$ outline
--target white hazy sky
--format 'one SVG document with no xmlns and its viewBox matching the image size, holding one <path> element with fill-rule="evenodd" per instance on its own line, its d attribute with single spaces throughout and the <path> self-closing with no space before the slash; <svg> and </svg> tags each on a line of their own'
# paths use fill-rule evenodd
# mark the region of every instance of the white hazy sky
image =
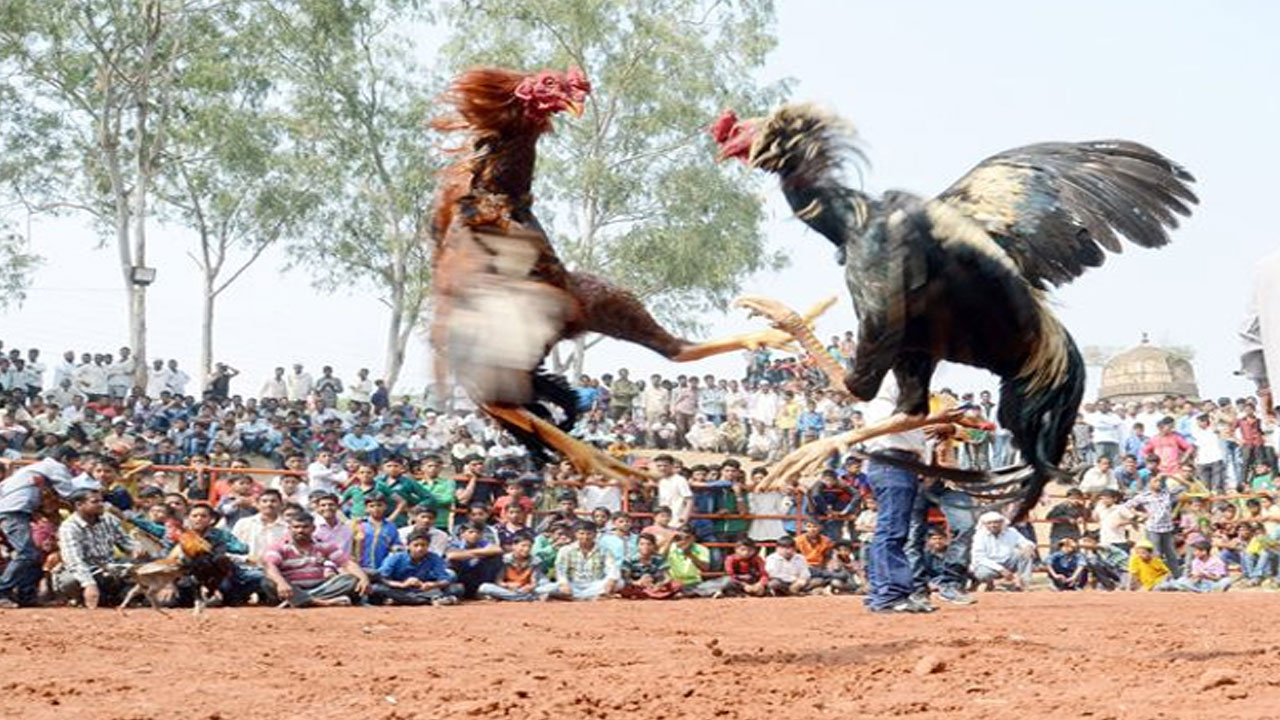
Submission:
<svg viewBox="0 0 1280 720">
<path fill-rule="evenodd" d="M 1255 262 L 1277 246 L 1277 230 L 1263 210 L 1275 204 L 1274 168 L 1280 166 L 1280 96 L 1274 85 L 1280 73 L 1279 4 L 1261 1 L 1210 4 L 1185 0 L 1053 3 L 999 2 L 832 2 L 789 0 L 780 3 L 780 42 L 765 75 L 798 79 L 793 98 L 823 102 L 856 123 L 873 164 L 865 182 L 872 192 L 894 187 L 929 194 L 939 191 L 981 159 L 1004 149 L 1036 141 L 1126 138 L 1150 144 L 1195 173 L 1201 205 L 1165 250 L 1132 249 L 1055 294 L 1060 314 L 1081 345 L 1130 346 L 1146 331 L 1155 342 L 1194 346 L 1202 393 L 1243 395 L 1249 388 L 1231 373 L 1237 367 L 1239 327 Z M 244 370 L 232 391 L 254 392 L 273 366 L 302 362 L 312 369 L 331 363 L 345 379 L 365 365 L 378 374 L 383 362 L 384 310 L 367 293 L 318 294 L 302 272 L 282 273 L 283 257 L 268 254 L 221 298 L 214 356 Z M 47 258 L 25 305 L 0 316 L 0 337 L 7 346 L 36 346 L 52 357 L 65 350 L 114 351 L 128 335 L 124 296 L 113 250 L 99 248 L 86 226 L 72 218 L 32 224 L 31 246 Z M 819 324 L 821 338 L 853 326 L 853 313 L 829 244 L 794 221 L 771 180 L 760 187 L 770 212 L 767 234 L 792 260 L 784 272 L 747 279 L 743 291 L 771 294 L 799 307 L 836 292 L 841 302 Z M 188 370 L 197 366 L 200 299 L 198 273 L 185 253 L 194 245 L 184 232 L 154 227 L 149 262 L 160 270 L 150 295 L 150 357 L 175 358 Z M 741 360 L 731 356 L 679 368 L 645 351 L 608 341 L 591 352 L 586 369 L 593 374 L 628 365 L 635 372 L 740 372 Z M 429 373 L 423 345 L 414 341 L 399 390 L 418 391 Z M 951 365 L 941 372 L 937 383 L 970 388 L 994 386 L 994 377 Z M 753 328 L 740 315 L 707 318 L 716 333 Z"/>
</svg>

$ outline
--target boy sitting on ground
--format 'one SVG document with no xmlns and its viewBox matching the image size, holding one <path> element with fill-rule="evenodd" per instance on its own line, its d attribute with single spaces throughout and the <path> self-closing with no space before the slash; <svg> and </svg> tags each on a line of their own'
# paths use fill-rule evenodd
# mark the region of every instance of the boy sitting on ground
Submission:
<svg viewBox="0 0 1280 720">
<path fill-rule="evenodd" d="M 1078 550 L 1076 540 L 1071 537 L 1062 537 L 1058 542 L 1056 551 L 1049 556 L 1045 563 L 1045 568 L 1056 590 L 1063 591 L 1072 591 L 1084 588 L 1088 578 L 1086 566 L 1081 555 Z"/>
<path fill-rule="evenodd" d="M 775 552 L 766 558 L 766 572 L 769 578 L 768 583 L 769 594 L 777 596 L 805 594 L 808 589 L 810 580 L 809 566 L 803 557 L 797 554 L 795 539 L 785 535 L 777 540 Z"/>
<path fill-rule="evenodd" d="M 1170 582 L 1172 575 L 1166 563 L 1154 553 L 1154 545 L 1149 539 L 1142 539 L 1135 544 L 1133 553 L 1130 558 L 1128 568 L 1130 590 L 1154 591 L 1163 589 L 1163 586 Z"/>
<path fill-rule="evenodd" d="M 1127 554 L 1118 548 L 1101 545 L 1096 533 L 1086 533 L 1080 540 L 1080 554 L 1090 582 L 1094 588 L 1101 587 L 1106 590 L 1115 590 L 1121 585 L 1128 558 Z"/>
<path fill-rule="evenodd" d="M 481 598 L 502 601 L 525 602 L 537 600 L 536 588 L 546 580 L 532 556 L 533 538 L 526 534 L 515 539 L 508 554 L 504 556 L 502 570 L 495 582 L 481 584 L 476 594 Z"/>
<path fill-rule="evenodd" d="M 398 605 L 449 605 L 458 603 L 457 597 L 450 590 L 450 576 L 443 558 L 430 550 L 431 537 L 427 531 L 416 530 L 409 535 L 407 549 L 392 553 L 385 558 L 378 567 L 378 581 L 371 586 L 370 602 L 377 604 L 388 602 Z"/>
<path fill-rule="evenodd" d="M 836 542 L 826 568 L 829 585 L 834 593 L 856 593 L 862 586 L 862 565 L 854 553 L 852 541 L 842 539 Z M 945 548 L 945 536 L 943 540 Z"/>
<path fill-rule="evenodd" d="M 726 581 L 722 590 L 723 594 L 740 593 L 758 597 L 766 594 L 769 579 L 765 567 L 765 563 L 754 540 L 746 538 L 737 541 L 733 553 L 725 558 L 724 567 Z"/>
<path fill-rule="evenodd" d="M 669 578 L 666 561 L 662 555 L 658 553 L 658 541 L 652 534 L 642 533 L 639 537 L 635 556 L 624 561 L 622 567 L 622 580 L 626 583 L 620 592 L 621 596 L 630 599 L 666 599 L 674 597 L 679 593 L 680 586 Z"/>
</svg>

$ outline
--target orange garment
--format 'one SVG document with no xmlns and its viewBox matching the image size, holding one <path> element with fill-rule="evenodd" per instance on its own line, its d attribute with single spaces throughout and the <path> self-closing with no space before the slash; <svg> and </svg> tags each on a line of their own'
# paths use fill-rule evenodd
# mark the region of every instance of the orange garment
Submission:
<svg viewBox="0 0 1280 720">
<path fill-rule="evenodd" d="M 824 566 L 829 555 L 835 545 L 828 537 L 820 534 L 816 541 L 810 539 L 807 534 L 802 534 L 796 537 L 796 548 L 810 566 Z"/>
</svg>

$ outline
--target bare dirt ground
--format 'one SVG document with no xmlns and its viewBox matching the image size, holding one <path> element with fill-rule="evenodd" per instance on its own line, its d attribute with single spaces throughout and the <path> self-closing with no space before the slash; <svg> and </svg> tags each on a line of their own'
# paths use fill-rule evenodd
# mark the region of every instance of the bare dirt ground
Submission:
<svg viewBox="0 0 1280 720">
<path fill-rule="evenodd" d="M 750 720 L 765 718 L 1116 718 L 1276 718 L 1280 709 L 1280 637 L 1274 629 L 1278 596 L 1267 593 L 1228 593 L 1224 595 L 1066 594 L 985 595 L 972 608 L 945 608 L 930 616 L 869 616 L 852 597 L 746 600 L 513 605 L 474 604 L 449 608 L 323 609 L 292 611 L 254 608 L 213 610 L 198 619 L 183 611 L 168 620 L 148 610 L 90 612 L 68 609 L 0 613 L 0 718 L 114 720 L 324 718 L 402 720 L 412 718 L 724 718 Z"/>
</svg>

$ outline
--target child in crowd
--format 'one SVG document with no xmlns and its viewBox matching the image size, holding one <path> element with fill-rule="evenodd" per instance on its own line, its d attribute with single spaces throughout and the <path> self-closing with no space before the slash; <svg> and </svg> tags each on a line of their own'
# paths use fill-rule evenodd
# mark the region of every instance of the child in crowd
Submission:
<svg viewBox="0 0 1280 720">
<path fill-rule="evenodd" d="M 678 596 L 680 586 L 669 578 L 666 560 L 658 551 L 658 542 L 655 536 L 649 533 L 642 533 L 638 538 L 636 555 L 624 561 L 621 570 L 622 580 L 626 583 L 620 592 L 621 597 L 631 599 L 668 599 Z"/>
<path fill-rule="evenodd" d="M 1080 556 L 1087 573 L 1088 579 L 1093 587 L 1111 591 L 1123 585 L 1126 566 L 1129 558 L 1123 550 L 1102 545 L 1095 533 L 1087 533 L 1080 538 Z"/>
<path fill-rule="evenodd" d="M 857 593 L 865 584 L 865 580 L 862 575 L 863 571 L 862 565 L 854 553 L 854 547 L 852 542 L 846 539 L 842 539 L 835 542 L 832 553 L 826 565 L 826 572 L 829 584 L 833 594 L 842 593 Z"/>
<path fill-rule="evenodd" d="M 777 540 L 775 552 L 766 559 L 766 572 L 769 578 L 768 583 L 769 594 L 777 596 L 805 594 L 808 589 L 810 578 L 809 565 L 801 555 L 797 554 L 795 539 L 786 535 Z"/>
<path fill-rule="evenodd" d="M 1087 566 L 1078 550 L 1075 538 L 1069 537 L 1064 537 L 1058 540 L 1056 551 L 1050 554 L 1045 563 L 1045 568 L 1056 590 L 1063 591 L 1071 591 L 1083 589 L 1088 579 Z"/>
<path fill-rule="evenodd" d="M 458 599 L 450 587 L 450 577 L 443 558 L 430 550 L 431 539 L 427 531 L 415 530 L 408 538 L 407 548 L 390 554 L 382 560 L 377 568 L 378 580 L 371 586 L 369 599 L 372 604 L 419 605 L 449 605 L 458 603 Z"/>
<path fill-rule="evenodd" d="M 765 563 L 754 540 L 745 537 L 735 544 L 734 552 L 725 558 L 724 567 L 726 583 L 722 591 L 726 594 L 741 593 L 758 597 L 766 594 L 769 577 L 765 568 Z"/>
<path fill-rule="evenodd" d="M 380 493 L 373 492 L 363 497 L 366 514 L 364 518 L 351 521 L 353 544 L 352 555 L 366 571 L 377 569 L 399 543 L 399 534 L 394 524 L 387 519 L 389 503 L 386 497 Z"/>
<path fill-rule="evenodd" d="M 535 589 L 546 580 L 533 557 L 533 539 L 526 535 L 515 540 L 509 553 L 504 556 L 502 569 L 496 581 L 482 583 L 477 590 L 478 597 L 490 600 L 518 602 L 529 602 L 539 599 Z"/>
</svg>

